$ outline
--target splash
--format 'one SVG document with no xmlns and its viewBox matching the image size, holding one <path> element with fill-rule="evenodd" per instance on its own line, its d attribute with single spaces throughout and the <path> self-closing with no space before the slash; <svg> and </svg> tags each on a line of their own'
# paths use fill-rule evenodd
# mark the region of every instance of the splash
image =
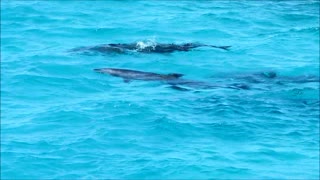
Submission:
<svg viewBox="0 0 320 180">
<path fill-rule="evenodd" d="M 146 41 L 138 41 L 136 44 L 137 49 L 138 51 L 141 50 L 148 48 L 152 48 L 152 50 L 154 50 L 157 44 L 155 40 L 152 40 L 150 39 Z"/>
</svg>

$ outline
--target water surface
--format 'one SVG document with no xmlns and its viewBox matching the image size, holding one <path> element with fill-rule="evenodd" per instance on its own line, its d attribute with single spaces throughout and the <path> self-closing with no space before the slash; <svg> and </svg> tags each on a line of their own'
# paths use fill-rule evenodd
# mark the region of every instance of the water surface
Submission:
<svg viewBox="0 0 320 180">
<path fill-rule="evenodd" d="M 262 178 L 319 179 L 319 81 L 307 82 L 308 77 L 319 78 L 319 1 L 206 1 L 80 1 L 16 1 L 2 0 L 1 8 L 1 179 L 43 179 L 47 178 L 66 179 L 107 179 L 206 179 L 210 178 L 251 179 Z M 244 90 L 224 88 L 202 89 L 195 88 L 190 91 L 179 91 L 172 89 L 166 83 L 137 81 L 125 83 L 119 78 L 95 73 L 92 69 L 104 67 L 124 68 L 159 73 L 182 73 L 186 79 L 222 84 L 229 83 L 247 83 L 252 89 Z M 109 43 L 129 43 L 137 41 L 175 43 L 198 42 L 215 45 L 232 45 L 231 51 L 206 48 L 200 48 L 187 52 L 177 52 L 170 54 L 144 54 L 140 53 L 91 55 L 68 53 L 71 48 Z M 270 71 L 278 73 L 276 79 L 265 79 L 261 82 L 253 82 L 246 77 L 257 73 Z"/>
</svg>

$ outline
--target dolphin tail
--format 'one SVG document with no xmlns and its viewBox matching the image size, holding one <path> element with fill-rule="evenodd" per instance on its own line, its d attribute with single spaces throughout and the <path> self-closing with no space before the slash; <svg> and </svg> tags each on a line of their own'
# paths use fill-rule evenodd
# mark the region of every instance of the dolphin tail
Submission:
<svg viewBox="0 0 320 180">
<path fill-rule="evenodd" d="M 87 47 L 77 47 L 79 48 L 75 48 L 67 50 L 66 52 L 70 53 L 77 52 L 84 51 L 88 49 Z"/>
<path fill-rule="evenodd" d="M 220 46 L 210 45 L 206 45 L 210 47 L 217 48 L 226 50 L 230 50 L 228 49 L 232 46 Z"/>
<path fill-rule="evenodd" d="M 190 91 L 190 89 L 184 88 L 176 85 L 173 85 L 169 86 L 169 87 L 175 90 L 182 91 Z"/>
<path fill-rule="evenodd" d="M 97 69 L 92 69 L 96 72 L 101 73 L 105 73 L 106 69 L 105 71 L 105 68 L 95 68 Z"/>
<path fill-rule="evenodd" d="M 250 86 L 247 85 L 242 83 L 232 83 L 234 84 L 227 85 L 226 88 L 236 89 L 241 90 L 239 89 L 246 90 L 250 90 Z"/>
</svg>

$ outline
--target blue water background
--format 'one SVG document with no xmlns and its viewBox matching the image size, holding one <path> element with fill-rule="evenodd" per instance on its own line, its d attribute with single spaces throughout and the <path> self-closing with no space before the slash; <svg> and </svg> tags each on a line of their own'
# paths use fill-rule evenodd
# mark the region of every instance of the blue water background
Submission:
<svg viewBox="0 0 320 180">
<path fill-rule="evenodd" d="M 95 73 L 92 69 L 106 67 L 126 68 L 159 73 L 182 73 L 186 79 L 198 80 L 223 84 L 236 81 L 237 76 L 274 70 L 278 76 L 291 78 L 312 76 L 319 77 L 319 1 L 314 0 L 298 1 L 101 1 L 23 1 L 1 0 L 1 179 L 87 178 L 158 179 L 252 178 L 319 179 L 319 82 L 277 84 L 272 81 L 248 84 L 252 90 L 241 90 L 222 88 L 204 90 L 178 91 L 160 82 L 134 81 L 126 84 L 119 78 Z M 147 41 L 169 43 L 199 42 L 216 45 L 232 45 L 231 51 L 206 48 L 201 48 L 188 52 L 177 52 L 170 54 L 143 54 L 139 53 L 92 55 L 68 53 L 69 49 L 106 43 L 128 43 L 137 41 Z"/>
</svg>

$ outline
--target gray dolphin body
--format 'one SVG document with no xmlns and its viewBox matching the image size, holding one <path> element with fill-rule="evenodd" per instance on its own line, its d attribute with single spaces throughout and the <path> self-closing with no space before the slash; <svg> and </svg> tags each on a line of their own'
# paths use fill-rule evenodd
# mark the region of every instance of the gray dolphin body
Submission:
<svg viewBox="0 0 320 180">
<path fill-rule="evenodd" d="M 143 53 L 171 53 L 177 51 L 189 51 L 195 48 L 202 47 L 208 47 L 217 48 L 225 50 L 227 50 L 232 46 L 220 46 L 208 45 L 199 43 L 195 43 L 173 44 L 168 44 L 160 43 L 152 45 L 150 45 L 142 47 L 137 43 L 119 43 L 117 44 L 105 44 L 89 47 L 83 47 L 72 49 L 71 52 L 89 52 L 110 53 L 124 53 L 128 51 L 135 51 Z"/>
<path fill-rule="evenodd" d="M 174 80 L 179 78 L 184 75 L 182 74 L 175 73 L 165 74 L 159 74 L 151 72 L 147 72 L 132 70 L 127 69 L 107 68 L 102 68 L 98 69 L 94 69 L 94 71 L 105 74 L 110 74 L 110 75 L 123 78 L 125 82 L 128 82 L 132 80 L 136 80 L 153 81 L 165 81 Z"/>
<path fill-rule="evenodd" d="M 193 43 L 175 44 L 167 44 L 161 43 L 144 47 L 143 48 L 139 47 L 137 43 L 133 43 L 129 44 L 108 44 L 110 47 L 114 47 L 119 48 L 130 50 L 136 50 L 140 52 L 149 53 L 170 53 L 176 51 L 189 51 L 195 48 L 202 47 L 210 47 L 224 49 L 224 50 L 228 50 L 231 46 L 219 46 L 209 45 L 197 43 Z"/>
</svg>

